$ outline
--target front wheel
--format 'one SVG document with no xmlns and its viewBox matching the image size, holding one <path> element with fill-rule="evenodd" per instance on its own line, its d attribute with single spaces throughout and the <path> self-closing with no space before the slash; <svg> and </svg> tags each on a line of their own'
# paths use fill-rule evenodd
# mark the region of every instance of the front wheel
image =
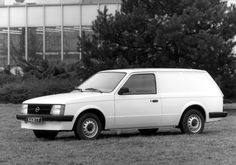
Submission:
<svg viewBox="0 0 236 165">
<path fill-rule="evenodd" d="M 201 112 L 195 109 L 191 109 L 193 110 L 190 110 L 186 113 L 184 115 L 180 123 L 180 128 L 182 133 L 191 134 L 198 134 L 202 133 L 202 132 L 204 128 L 204 118 Z"/>
<path fill-rule="evenodd" d="M 59 131 L 54 131 L 40 130 L 33 130 L 34 135 L 38 138 L 40 138 L 53 139 L 57 136 L 58 132 Z"/>
<path fill-rule="evenodd" d="M 90 140 L 97 139 L 100 135 L 102 127 L 100 119 L 95 114 L 91 113 L 87 113 L 83 115 L 78 119 L 78 120 L 75 125 L 74 130 L 75 136 L 79 139 L 86 140 Z"/>
</svg>

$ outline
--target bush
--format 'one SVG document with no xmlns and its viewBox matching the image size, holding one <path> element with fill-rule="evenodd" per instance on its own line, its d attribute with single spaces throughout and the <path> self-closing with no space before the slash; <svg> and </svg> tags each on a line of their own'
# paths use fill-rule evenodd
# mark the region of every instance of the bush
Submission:
<svg viewBox="0 0 236 165">
<path fill-rule="evenodd" d="M 0 87 L 4 86 L 3 85 L 11 83 L 16 81 L 20 81 L 21 77 L 8 74 L 2 73 L 4 74 L 0 74 Z"/>
<path fill-rule="evenodd" d="M 221 84 L 222 83 L 220 86 L 223 93 L 224 93 L 225 99 L 229 99 L 236 100 L 236 75 L 234 75 L 234 77 L 222 80 Z"/>
<path fill-rule="evenodd" d="M 63 93 L 72 91 L 75 86 L 79 85 L 79 81 L 75 79 L 70 78 L 66 79 L 44 79 L 40 80 L 35 78 L 33 79 L 28 79 L 21 81 L 14 82 L 3 85 L 0 89 L 0 102 L 3 103 L 21 103 L 26 100 L 29 99 L 36 97 L 54 94 Z"/>
<path fill-rule="evenodd" d="M 76 72 L 74 68 L 74 64 L 66 64 L 62 62 L 55 64 L 50 63 L 47 61 L 42 59 L 27 61 L 23 59 L 22 58 L 18 65 L 23 69 L 24 75 L 24 77 L 34 77 L 38 79 L 43 79 L 62 78 L 67 78 L 75 76 Z"/>
<path fill-rule="evenodd" d="M 22 59 L 19 63 L 19 66 L 24 70 L 24 76 L 15 75 L 11 75 L 10 70 L 11 66 L 8 66 L 5 70 L 7 71 L 0 74 L 0 103 L 20 103 L 25 100 L 37 97 L 42 96 L 61 93 L 70 92 L 75 86 L 80 84 L 80 80 L 78 79 L 78 75 L 76 72 L 75 65 L 71 64 L 66 65 L 63 63 L 49 65 L 48 61 L 42 60 L 36 60 L 36 62 L 29 62 Z"/>
</svg>

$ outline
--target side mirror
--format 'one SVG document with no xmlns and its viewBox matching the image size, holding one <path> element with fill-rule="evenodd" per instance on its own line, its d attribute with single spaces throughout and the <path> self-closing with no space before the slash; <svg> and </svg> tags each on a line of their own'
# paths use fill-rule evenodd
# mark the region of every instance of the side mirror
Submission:
<svg viewBox="0 0 236 165">
<path fill-rule="evenodd" d="M 118 94 L 121 95 L 126 94 L 124 93 L 129 93 L 129 91 L 130 93 L 129 88 L 125 87 L 123 87 L 119 90 Z"/>
</svg>

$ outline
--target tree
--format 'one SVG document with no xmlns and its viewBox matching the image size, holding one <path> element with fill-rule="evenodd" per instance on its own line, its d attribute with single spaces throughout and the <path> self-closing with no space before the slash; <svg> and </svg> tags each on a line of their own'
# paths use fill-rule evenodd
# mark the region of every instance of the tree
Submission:
<svg viewBox="0 0 236 165">
<path fill-rule="evenodd" d="M 82 51 L 83 61 L 83 70 L 89 70 L 91 74 L 99 70 L 106 69 L 129 67 L 174 67 L 203 69 L 208 71 L 223 87 L 222 79 L 231 79 L 235 74 L 235 54 L 231 51 L 235 44 L 233 40 L 236 30 L 236 10 L 235 6 L 227 6 L 227 3 L 220 0 L 127 0 L 123 0 L 121 10 L 114 15 L 109 14 L 107 9 L 98 12 L 97 18 L 93 23 L 92 29 L 95 33 L 90 37 L 82 36 L 79 41 L 79 47 Z"/>
</svg>

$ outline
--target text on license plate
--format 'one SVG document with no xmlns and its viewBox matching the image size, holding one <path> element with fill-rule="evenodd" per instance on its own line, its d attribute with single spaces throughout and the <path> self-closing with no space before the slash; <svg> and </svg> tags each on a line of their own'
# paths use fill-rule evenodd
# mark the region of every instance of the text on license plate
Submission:
<svg viewBox="0 0 236 165">
<path fill-rule="evenodd" d="M 25 120 L 28 122 L 33 123 L 42 123 L 42 118 L 40 117 L 29 117 Z"/>
</svg>

